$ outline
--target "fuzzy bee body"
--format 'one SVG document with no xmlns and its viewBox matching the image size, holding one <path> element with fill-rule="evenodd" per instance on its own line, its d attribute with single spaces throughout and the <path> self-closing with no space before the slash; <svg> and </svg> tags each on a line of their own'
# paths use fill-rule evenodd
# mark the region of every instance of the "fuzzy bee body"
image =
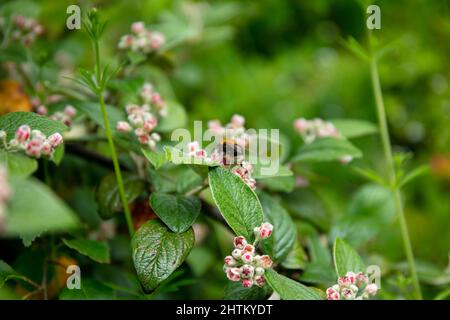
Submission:
<svg viewBox="0 0 450 320">
<path fill-rule="evenodd" d="M 229 139 L 225 138 L 221 141 L 219 150 L 220 150 L 222 156 L 222 160 L 224 165 L 235 164 L 242 162 L 244 154 L 244 148 L 240 145 L 236 143 L 233 139 Z"/>
</svg>

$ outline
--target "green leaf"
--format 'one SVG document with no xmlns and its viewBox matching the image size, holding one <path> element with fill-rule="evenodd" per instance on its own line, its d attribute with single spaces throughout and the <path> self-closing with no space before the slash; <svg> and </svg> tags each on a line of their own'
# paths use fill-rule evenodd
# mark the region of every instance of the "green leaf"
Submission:
<svg viewBox="0 0 450 320">
<path fill-rule="evenodd" d="M 65 151 L 65 149 L 64 144 L 59 145 L 54 151 L 53 155 L 51 159 L 56 165 L 59 165 L 61 162 L 63 158 Z"/>
<path fill-rule="evenodd" d="M 318 139 L 310 144 L 304 144 L 300 149 L 296 156 L 293 157 L 292 162 L 310 162 L 331 161 L 335 161 L 340 159 L 346 156 L 351 156 L 354 158 L 358 158 L 362 157 L 361 151 L 354 146 L 348 141 L 343 139 L 324 138 L 322 139 Z"/>
<path fill-rule="evenodd" d="M 265 220 L 271 223 L 274 227 L 272 236 L 264 241 L 263 244 L 265 251 L 277 262 L 284 260 L 293 246 L 297 238 L 297 231 L 295 225 L 287 211 L 275 200 L 266 194 L 262 193 L 259 196 L 265 215 Z"/>
<path fill-rule="evenodd" d="M 59 300 L 111 300 L 115 298 L 114 290 L 110 287 L 100 282 L 90 279 L 86 279 L 82 278 L 81 283 L 81 289 L 72 289 L 64 288 L 64 289 L 59 296 Z"/>
<path fill-rule="evenodd" d="M 132 248 L 134 265 L 139 279 L 145 291 L 148 292 L 154 290 L 161 282 L 169 277 L 182 263 L 188 255 L 194 244 L 194 233 L 192 228 L 181 234 L 172 232 L 163 224 L 160 221 L 152 220 L 145 223 L 135 234 L 132 240 Z"/>
<path fill-rule="evenodd" d="M 269 175 L 264 171 L 268 170 L 268 166 L 264 166 L 259 162 L 253 166 L 254 168 L 254 172 L 253 170 L 252 177 L 255 179 L 268 179 L 278 177 L 286 177 L 293 176 L 293 173 L 288 167 L 280 165 L 278 169 L 275 173 Z"/>
<path fill-rule="evenodd" d="M 242 235 L 249 241 L 254 238 L 253 229 L 262 224 L 264 216 L 262 208 L 258 198 L 252 189 L 242 181 L 242 179 L 226 169 L 221 167 L 210 168 L 209 175 L 209 183 L 214 200 L 222 215 L 226 221 L 237 235 Z"/>
<path fill-rule="evenodd" d="M 30 126 L 32 130 L 39 130 L 47 136 L 57 132 L 61 133 L 68 130 L 68 127 L 62 123 L 58 121 L 50 120 L 48 117 L 39 115 L 33 112 L 12 112 L 0 117 L 0 130 L 4 130 L 7 134 L 7 141 L 15 137 L 15 133 L 20 126 L 26 124 Z"/>
<path fill-rule="evenodd" d="M 150 205 L 158 216 L 173 232 L 182 233 L 186 231 L 195 221 L 200 213 L 201 203 L 198 198 L 179 195 L 172 195 L 165 193 L 153 193 L 150 197 Z"/>
<path fill-rule="evenodd" d="M 293 175 L 291 176 L 275 177 L 268 179 L 259 180 L 258 182 L 264 185 L 264 187 L 271 191 L 280 192 L 290 193 L 295 187 L 296 181 L 296 177 Z"/>
<path fill-rule="evenodd" d="M 10 234 L 19 234 L 24 241 L 24 245 L 30 245 L 33 239 L 45 232 L 52 232 L 67 231 L 77 227 L 79 223 L 75 213 L 58 197 L 46 185 L 35 179 L 30 178 L 26 180 L 22 179 L 10 179 L 11 186 L 13 190 L 13 196 L 9 203 L 7 233 Z"/>
<path fill-rule="evenodd" d="M 378 131 L 377 126 L 372 123 L 363 120 L 347 119 L 335 119 L 331 121 L 333 124 L 345 138 L 349 139 L 372 134 L 376 133 Z"/>
<path fill-rule="evenodd" d="M 8 175 L 20 177 L 24 178 L 29 176 L 34 173 L 37 169 L 38 165 L 36 159 L 31 158 L 20 153 L 9 153 L 3 150 L 0 150 L 0 163 L 2 163 L 6 166 L 8 171 Z"/>
<path fill-rule="evenodd" d="M 399 185 L 399 187 L 403 187 L 404 186 L 413 180 L 429 172 L 429 166 L 427 165 L 423 165 L 414 169 L 403 177 L 400 182 Z"/>
<path fill-rule="evenodd" d="M 266 298 L 271 292 L 271 288 L 267 285 L 263 287 L 253 286 L 250 288 L 244 288 L 240 282 L 233 282 L 229 281 L 225 287 L 224 292 L 224 300 L 240 300 L 238 301 L 247 300 L 262 300 Z"/>
<path fill-rule="evenodd" d="M 104 219 L 110 218 L 123 209 L 117 184 L 115 174 L 109 174 L 103 178 L 97 191 L 97 199 L 99 206 L 99 215 Z M 145 182 L 138 177 L 133 175 L 123 177 L 123 180 L 126 197 L 129 204 L 138 198 L 145 190 Z"/>
<path fill-rule="evenodd" d="M 150 161 L 150 162 L 154 167 L 157 170 L 163 165 L 166 163 L 166 157 L 165 153 L 142 148 L 141 150 L 146 159 Z"/>
<path fill-rule="evenodd" d="M 160 119 L 158 125 L 155 130 L 159 132 L 170 132 L 178 128 L 181 128 L 185 126 L 187 121 L 187 116 L 186 112 L 182 106 L 176 102 L 170 100 L 166 102 L 167 104 L 167 116 Z"/>
<path fill-rule="evenodd" d="M 353 272 L 364 272 L 366 268 L 362 260 L 356 251 L 348 244 L 343 240 L 336 237 L 333 249 L 333 254 L 334 262 L 336 273 L 339 277 L 345 276 L 346 273 L 350 271 Z"/>
<path fill-rule="evenodd" d="M 322 294 L 316 289 L 311 288 L 304 285 L 291 279 L 279 274 L 272 269 L 267 269 L 265 275 L 266 279 L 268 283 L 273 289 L 274 291 L 278 293 L 283 300 L 323 300 Z"/>
<path fill-rule="evenodd" d="M 4 286 L 5 283 L 9 280 L 14 279 L 18 279 L 23 280 L 29 282 L 28 278 L 22 275 L 17 272 L 5 262 L 2 260 L 0 260 L 0 288 Z"/>
<path fill-rule="evenodd" d="M 104 123 L 103 118 L 100 107 L 99 103 L 89 102 L 80 102 L 73 104 L 75 108 L 89 117 L 93 121 L 98 125 L 104 128 Z M 111 129 L 114 129 L 118 121 L 124 121 L 126 120 L 124 111 L 120 109 L 110 105 L 106 105 L 105 107 L 107 115 L 110 125 Z"/>
<path fill-rule="evenodd" d="M 306 253 L 301 245 L 300 241 L 296 241 L 295 240 L 294 245 L 290 251 L 287 256 L 281 263 L 282 267 L 286 269 L 293 269 L 295 270 L 300 269 L 304 269 L 307 263 L 307 257 Z"/>
<path fill-rule="evenodd" d="M 102 263 L 110 263 L 110 256 L 108 244 L 103 242 L 93 240 L 83 239 L 75 239 L 69 240 L 63 239 L 64 244 L 70 248 L 73 249 L 97 262 Z"/>
</svg>

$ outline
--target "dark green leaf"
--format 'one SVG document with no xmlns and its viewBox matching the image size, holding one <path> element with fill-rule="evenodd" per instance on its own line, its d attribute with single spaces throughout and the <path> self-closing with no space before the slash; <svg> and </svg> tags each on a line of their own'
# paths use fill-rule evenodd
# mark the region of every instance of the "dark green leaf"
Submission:
<svg viewBox="0 0 450 320">
<path fill-rule="evenodd" d="M 272 269 L 268 269 L 265 274 L 268 284 L 272 287 L 274 291 L 278 293 L 283 300 L 323 300 L 322 294 L 319 293 L 318 289 L 311 288 L 304 285 L 291 279 L 279 274 Z"/>
<path fill-rule="evenodd" d="M 198 198 L 179 195 L 172 195 L 164 193 L 153 193 L 150 197 L 150 205 L 163 222 L 174 232 L 180 233 L 184 232 L 194 223 L 200 212 L 201 207 L 201 203 Z"/>
<path fill-rule="evenodd" d="M 164 280 L 168 278 L 182 263 L 188 255 L 194 244 L 194 233 L 192 228 L 181 234 L 172 232 L 163 224 L 160 221 L 152 220 L 145 223 L 135 234 L 132 240 L 133 261 L 139 279 L 145 291 L 152 291 Z"/>
<path fill-rule="evenodd" d="M 246 300 L 262 300 L 266 298 L 270 294 L 271 290 L 270 286 L 267 285 L 263 287 L 253 286 L 250 288 L 244 288 L 240 282 L 233 282 L 229 281 L 225 287 L 224 294 L 224 300 L 237 300 L 241 301 Z"/>
</svg>

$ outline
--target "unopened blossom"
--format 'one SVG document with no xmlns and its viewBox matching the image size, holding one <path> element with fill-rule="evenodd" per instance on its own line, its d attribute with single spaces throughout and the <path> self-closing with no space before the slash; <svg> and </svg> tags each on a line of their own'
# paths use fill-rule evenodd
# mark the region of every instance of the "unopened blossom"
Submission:
<svg viewBox="0 0 450 320">
<path fill-rule="evenodd" d="M 375 284 L 369 283 L 368 276 L 361 272 L 357 273 L 351 272 L 347 272 L 345 276 L 339 278 L 337 284 L 330 287 L 326 290 L 327 298 L 329 300 L 360 300 L 367 299 L 371 296 L 374 296 L 378 291 L 378 286 Z"/>
<path fill-rule="evenodd" d="M 14 15 L 12 18 L 11 31 L 10 29 L 11 38 L 16 41 L 22 42 L 25 46 L 29 46 L 35 41 L 37 37 L 42 35 L 44 31 L 44 27 L 36 20 L 32 18 L 27 17 L 20 15 Z"/>
<path fill-rule="evenodd" d="M 164 34 L 160 32 L 154 31 L 148 29 L 143 22 L 134 22 L 131 26 L 131 34 L 123 35 L 120 39 L 118 44 L 118 48 L 122 50 L 128 50 L 141 53 L 147 54 L 155 52 L 163 46 L 165 42 L 165 38 Z"/>
<path fill-rule="evenodd" d="M 116 127 L 117 131 L 122 132 L 128 132 L 132 130 L 132 128 L 130 124 L 128 122 L 124 121 L 118 121 Z"/>
<path fill-rule="evenodd" d="M 6 135 L 3 139 L 2 137 L 5 148 L 10 151 L 22 151 L 29 156 L 37 158 L 43 156 L 51 158 L 53 155 L 55 148 L 59 146 L 64 141 L 60 133 L 55 133 L 51 135 L 47 138 L 40 130 L 33 130 L 27 125 L 22 125 L 16 130 L 15 137 L 8 142 L 6 142 Z"/>
<path fill-rule="evenodd" d="M 77 113 L 76 109 L 71 105 L 66 105 L 63 111 L 57 111 L 50 115 L 49 118 L 55 121 L 58 121 L 63 123 L 69 127 L 72 123 L 73 119 Z M 39 109 L 38 112 L 39 114 Z"/>
<path fill-rule="evenodd" d="M 271 236 L 273 229 L 273 225 L 269 223 L 264 223 L 260 225 L 262 226 L 256 227 L 254 229 L 255 236 L 261 239 L 265 239 Z"/>
<path fill-rule="evenodd" d="M 226 256 L 224 259 L 224 264 L 223 269 L 226 274 L 228 279 L 232 281 L 241 281 L 242 287 L 249 288 L 255 285 L 262 287 L 266 282 L 264 275 L 266 269 L 272 267 L 272 261 L 268 255 L 256 255 L 256 249 L 258 242 L 263 239 L 256 237 L 254 244 L 249 244 L 244 236 L 236 236 L 233 241 L 234 247 L 235 247 L 230 256 Z"/>
</svg>

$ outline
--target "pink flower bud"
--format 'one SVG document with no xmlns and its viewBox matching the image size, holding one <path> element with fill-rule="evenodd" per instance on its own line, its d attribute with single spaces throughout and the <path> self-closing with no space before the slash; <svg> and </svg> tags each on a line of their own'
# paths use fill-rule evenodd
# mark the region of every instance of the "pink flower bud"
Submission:
<svg viewBox="0 0 450 320">
<path fill-rule="evenodd" d="M 131 30 L 134 34 L 138 34 L 144 31 L 145 29 L 145 24 L 142 22 L 133 22 L 131 26 Z"/>
<path fill-rule="evenodd" d="M 196 141 L 194 141 L 187 144 L 188 153 L 191 154 L 195 154 L 195 153 L 199 148 L 199 143 Z"/>
<path fill-rule="evenodd" d="M 54 133 L 48 137 L 48 141 L 52 147 L 56 147 L 62 143 L 63 143 L 63 138 L 60 133 Z"/>
<path fill-rule="evenodd" d="M 327 300 L 340 300 L 340 294 L 337 292 L 333 292 L 329 294 L 327 294 Z"/>
<path fill-rule="evenodd" d="M 149 143 L 150 139 L 149 135 L 144 133 L 144 134 L 139 135 L 137 136 L 140 143 L 144 145 Z"/>
<path fill-rule="evenodd" d="M 242 250 L 238 249 L 234 249 L 232 252 L 232 255 L 234 259 L 240 259 L 242 255 Z"/>
<path fill-rule="evenodd" d="M 69 105 L 67 105 L 64 110 L 64 113 L 69 117 L 73 117 L 75 116 L 77 112 L 75 108 L 73 106 Z"/>
<path fill-rule="evenodd" d="M 226 270 L 227 278 L 232 281 L 240 281 L 241 277 L 240 276 L 240 269 L 238 268 L 227 268 Z"/>
<path fill-rule="evenodd" d="M 116 127 L 117 131 L 122 132 L 128 132 L 132 130 L 132 129 L 129 123 L 125 121 L 118 121 Z"/>
<path fill-rule="evenodd" d="M 260 227 L 255 227 L 254 230 L 255 235 L 261 239 L 265 239 L 271 236 L 273 229 L 273 225 L 269 223 L 265 222 L 267 223 L 262 223 Z"/>
<path fill-rule="evenodd" d="M 273 263 L 271 259 L 268 255 L 264 255 L 260 257 L 262 258 L 261 259 L 260 261 L 261 267 L 264 267 L 262 268 L 266 269 L 271 267 Z"/>
<path fill-rule="evenodd" d="M 261 275 L 258 275 L 254 277 L 254 283 L 259 287 L 261 287 L 265 285 L 266 283 L 265 277 Z"/>
<path fill-rule="evenodd" d="M 159 142 L 161 140 L 161 136 L 157 133 L 153 133 L 152 132 L 151 137 L 154 141 Z"/>
<path fill-rule="evenodd" d="M 368 284 L 365 289 L 365 292 L 371 296 L 373 296 L 378 292 L 378 288 L 376 284 Z"/>
<path fill-rule="evenodd" d="M 52 154 L 53 150 L 53 148 L 51 144 L 47 141 L 45 141 L 42 145 L 41 149 L 41 153 L 45 156 L 50 156 Z"/>
<path fill-rule="evenodd" d="M 343 288 L 341 292 L 342 296 L 347 300 L 354 300 L 356 296 L 356 294 L 352 289 L 348 288 Z"/>
<path fill-rule="evenodd" d="M 227 267 L 231 267 L 235 266 L 236 262 L 232 256 L 226 256 L 224 259 L 225 264 Z"/>
<path fill-rule="evenodd" d="M 37 109 L 37 113 L 40 115 L 47 115 L 48 111 L 46 107 L 44 105 L 40 105 Z"/>
<path fill-rule="evenodd" d="M 150 41 L 150 45 L 152 49 L 159 49 L 165 42 L 165 35 L 159 32 L 152 32 L 151 34 Z"/>
<path fill-rule="evenodd" d="M 203 149 L 199 150 L 195 152 L 195 157 L 200 158 L 206 158 L 207 154 L 205 150 Z"/>
<path fill-rule="evenodd" d="M 46 140 L 46 136 L 39 130 L 32 130 L 31 133 L 31 139 L 34 140 L 40 141 L 42 143 Z"/>
<path fill-rule="evenodd" d="M 162 99 L 161 95 L 160 94 L 156 92 L 157 93 L 153 93 L 151 97 L 151 101 L 152 103 L 157 105 L 161 104 L 163 100 Z"/>
<path fill-rule="evenodd" d="M 147 117 L 146 118 L 143 126 L 145 130 L 149 132 L 153 130 L 157 125 L 157 119 L 153 116 L 151 115 Z"/>
<path fill-rule="evenodd" d="M 37 140 L 32 140 L 27 143 L 25 151 L 27 155 L 39 158 L 41 154 L 42 144 L 43 144 L 41 141 Z"/>
<path fill-rule="evenodd" d="M 233 115 L 231 119 L 231 123 L 233 126 L 234 127 L 243 127 L 245 123 L 245 118 L 243 116 L 236 114 L 234 115 Z"/>
<path fill-rule="evenodd" d="M 245 237 L 241 236 L 237 236 L 239 237 L 235 237 L 233 243 L 234 241 L 234 247 L 241 250 L 247 245 L 247 241 L 246 241 Z"/>
<path fill-rule="evenodd" d="M 244 279 L 242 282 L 243 287 L 245 288 L 249 288 L 253 286 L 253 280 L 251 279 Z"/>
<path fill-rule="evenodd" d="M 16 140 L 19 142 L 24 142 L 28 140 L 30 136 L 31 132 L 31 128 L 27 125 L 21 125 L 17 130 L 15 134 Z"/>
<path fill-rule="evenodd" d="M 240 274 L 242 278 L 252 278 L 254 274 L 254 267 L 250 265 L 246 264 L 240 268 Z"/>
<path fill-rule="evenodd" d="M 307 131 L 309 126 L 309 122 L 305 119 L 304 118 L 300 118 L 300 119 L 295 120 L 294 125 L 295 130 L 301 134 L 303 134 Z"/>
<path fill-rule="evenodd" d="M 346 277 L 348 280 L 350 284 L 355 284 L 356 280 L 356 274 L 353 272 L 347 272 Z"/>
<path fill-rule="evenodd" d="M 368 280 L 367 276 L 361 272 L 359 272 L 356 277 L 356 283 L 358 287 L 361 287 L 367 284 Z"/>
<path fill-rule="evenodd" d="M 127 113 L 130 114 L 134 113 L 138 111 L 140 109 L 138 105 L 134 104 L 130 104 L 125 107 Z"/>
<path fill-rule="evenodd" d="M 253 245 L 249 244 L 248 244 L 244 246 L 243 251 L 243 252 L 247 252 L 253 255 L 254 255 L 255 251 L 255 247 Z"/>
<path fill-rule="evenodd" d="M 251 263 L 253 260 L 253 254 L 252 254 L 248 252 L 243 252 L 241 258 L 241 260 L 245 263 Z"/>
</svg>

